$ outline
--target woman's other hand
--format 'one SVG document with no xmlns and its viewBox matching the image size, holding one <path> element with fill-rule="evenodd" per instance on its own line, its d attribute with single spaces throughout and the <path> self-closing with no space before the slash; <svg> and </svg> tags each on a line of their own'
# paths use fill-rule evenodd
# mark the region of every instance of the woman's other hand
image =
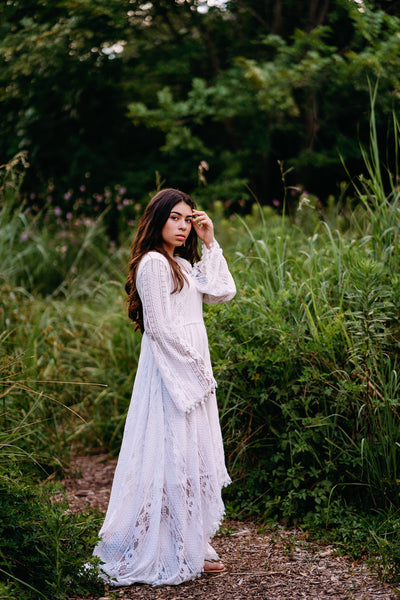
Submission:
<svg viewBox="0 0 400 600">
<path fill-rule="evenodd" d="M 209 216 L 203 211 L 193 210 L 193 226 L 200 240 L 204 242 L 208 248 L 211 245 L 214 239 L 214 228 L 213 223 Z"/>
</svg>

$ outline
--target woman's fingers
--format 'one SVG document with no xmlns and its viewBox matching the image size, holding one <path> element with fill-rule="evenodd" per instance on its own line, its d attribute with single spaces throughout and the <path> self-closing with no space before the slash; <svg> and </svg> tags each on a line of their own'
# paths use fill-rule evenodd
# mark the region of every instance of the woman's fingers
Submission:
<svg viewBox="0 0 400 600">
<path fill-rule="evenodd" d="M 211 227 L 213 226 L 211 219 L 208 216 L 204 211 L 198 211 L 194 210 L 193 213 L 194 218 L 193 220 L 195 225 L 199 226 L 199 227 L 207 225 Z"/>
<path fill-rule="evenodd" d="M 198 236 L 207 246 L 212 243 L 214 234 L 213 235 L 214 229 L 213 223 L 209 216 L 203 211 L 193 210 L 193 224 L 195 229 Z"/>
</svg>

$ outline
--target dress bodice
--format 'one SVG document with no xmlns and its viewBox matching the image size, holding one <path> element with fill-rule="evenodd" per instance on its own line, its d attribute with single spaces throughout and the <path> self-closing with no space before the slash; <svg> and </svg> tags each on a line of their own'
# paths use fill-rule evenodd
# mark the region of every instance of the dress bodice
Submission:
<svg viewBox="0 0 400 600">
<path fill-rule="evenodd" d="M 212 373 L 207 340 L 202 313 L 202 303 L 217 303 L 226 301 L 232 298 L 236 291 L 235 285 L 218 243 L 215 239 L 211 247 L 203 247 L 202 260 L 192 265 L 181 257 L 177 259 L 187 279 L 182 289 L 173 293 L 174 285 L 171 268 L 167 258 L 157 251 L 148 252 L 142 259 L 138 268 L 136 282 L 138 292 L 142 302 L 144 327 L 143 343 L 149 345 L 154 358 L 158 364 L 163 380 L 178 408 L 185 411 L 190 411 L 207 398 L 216 387 L 216 383 Z"/>
</svg>

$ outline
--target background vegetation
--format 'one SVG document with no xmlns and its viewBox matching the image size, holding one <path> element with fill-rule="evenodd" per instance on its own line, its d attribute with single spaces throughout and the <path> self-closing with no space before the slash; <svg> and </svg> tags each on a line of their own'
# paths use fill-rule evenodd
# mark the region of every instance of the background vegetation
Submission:
<svg viewBox="0 0 400 600">
<path fill-rule="evenodd" d="M 369 96 L 367 78 L 380 81 L 377 116 L 378 131 L 385 137 L 392 108 L 398 108 L 400 61 L 400 4 L 398 0 L 314 0 L 310 2 L 295 0 L 231 0 L 206 4 L 205 0 L 142 2 L 135 0 L 63 0 L 58 2 L 10 0 L 0 6 L 0 56 L 3 62 L 0 77 L 0 155 L 4 163 L 20 151 L 28 150 L 31 167 L 25 180 L 26 200 L 31 206 L 50 197 L 67 213 L 79 197 L 83 185 L 90 194 L 103 194 L 104 187 L 122 186 L 136 202 L 148 197 L 158 178 L 170 185 L 198 194 L 205 206 L 220 198 L 235 211 L 248 211 L 254 196 L 264 205 L 279 201 L 282 194 L 278 159 L 296 168 L 287 180 L 301 191 L 287 199 L 295 205 L 303 188 L 319 197 L 324 204 L 330 195 L 338 196 L 343 175 L 339 153 L 344 157 L 352 173 L 362 172 L 358 138 L 367 144 Z M 113 239 L 117 239 L 116 213 L 111 211 L 108 218 Z"/>
<path fill-rule="evenodd" d="M 220 410 L 229 468 L 235 481 L 226 494 L 228 515 L 241 518 L 251 516 L 270 526 L 298 524 L 319 537 L 328 537 L 356 558 L 368 558 L 385 581 L 398 580 L 400 555 L 398 551 L 400 463 L 399 381 L 398 376 L 400 288 L 399 280 L 399 176 L 382 168 L 372 112 L 370 147 L 363 151 L 368 176 L 353 180 L 360 204 L 351 209 L 348 199 L 322 208 L 316 198 L 303 193 L 293 214 L 278 215 L 273 209 L 255 204 L 251 215 L 226 219 L 222 202 L 213 205 L 213 216 L 240 292 L 234 302 L 208 308 L 206 316 L 219 391 Z M 119 248 L 109 244 L 101 214 L 95 221 L 76 217 L 60 222 L 51 205 L 36 214 L 18 204 L 23 156 L 3 168 L 0 253 L 1 409 L 0 480 L 2 523 L 0 551 L 0 574 L 5 596 L 62 598 L 74 589 L 94 590 L 96 571 L 82 571 L 82 565 L 89 557 L 101 517 L 91 513 L 76 517 L 54 498 L 62 493 L 47 482 L 67 467 L 70 450 L 118 452 L 138 358 L 140 337 L 127 322 L 123 289 L 129 239 Z M 46 573 L 45 585 L 36 591 L 38 569 Z M 398 149 L 399 124 L 394 117 L 393 128 Z"/>
<path fill-rule="evenodd" d="M 62 0 L 57 3 L 10 0 L 0 6 L 1 103 L 0 170 L 0 597 L 60 599 L 74 592 L 100 590 L 95 569 L 81 569 L 89 559 L 102 516 L 92 513 L 71 515 L 54 480 L 63 474 L 73 451 L 118 453 L 141 340 L 127 321 L 123 290 L 129 243 L 142 208 L 152 190 L 167 185 L 181 186 L 210 211 L 240 292 L 232 303 L 207 308 L 206 316 L 219 391 L 220 411 L 229 468 L 235 483 L 225 491 L 229 516 L 257 518 L 267 526 L 300 525 L 314 535 L 327 537 L 352 556 L 370 560 L 384 581 L 398 581 L 400 569 L 399 534 L 400 455 L 399 384 L 399 126 L 396 115 L 399 92 L 399 2 L 345 0 L 301 2 L 231 0 L 211 7 L 197 0 L 140 4 L 134 0 Z"/>
</svg>

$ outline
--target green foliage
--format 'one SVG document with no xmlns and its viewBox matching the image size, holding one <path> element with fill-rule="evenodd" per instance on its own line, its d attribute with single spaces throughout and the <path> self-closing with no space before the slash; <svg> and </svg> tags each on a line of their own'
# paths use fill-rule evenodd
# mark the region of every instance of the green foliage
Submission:
<svg viewBox="0 0 400 600">
<path fill-rule="evenodd" d="M 398 240 L 399 221 L 398 206 L 400 196 L 396 173 L 388 173 L 391 183 L 388 194 L 383 187 L 374 119 L 372 114 L 371 147 L 363 151 L 369 176 L 355 182 L 362 204 L 348 217 L 340 219 L 340 229 L 330 226 L 335 220 L 309 196 L 303 196 L 290 219 L 271 217 L 264 209 L 242 221 L 243 233 L 236 245 L 236 259 L 232 264 L 241 293 L 235 303 L 221 307 L 216 319 L 210 318 L 209 325 L 217 330 L 218 343 L 213 345 L 213 359 L 228 391 L 229 405 L 222 404 L 222 419 L 230 464 L 236 476 L 236 484 L 227 494 L 235 514 L 256 514 L 263 518 L 277 518 L 311 527 L 317 523 L 334 524 L 329 515 L 345 503 L 350 511 L 375 509 L 395 515 L 398 508 L 400 473 L 398 440 L 400 432 L 398 365 L 399 345 L 399 311 L 397 275 L 399 269 Z M 398 569 L 395 556 L 390 569 Z"/>
<path fill-rule="evenodd" d="M 398 342 L 398 312 L 395 307 L 393 290 L 389 284 L 394 265 L 375 262 L 367 256 L 373 247 L 369 235 L 346 245 L 316 215 L 314 221 L 316 229 L 312 237 L 308 237 L 295 228 L 254 224 L 248 231 L 252 247 L 241 253 L 235 267 L 241 291 L 236 307 L 224 306 L 214 360 L 223 364 L 223 376 L 247 409 L 240 414 L 241 439 L 247 443 L 242 455 L 242 477 L 250 479 L 245 486 L 240 480 L 242 503 L 262 496 L 255 509 L 265 515 L 277 511 L 280 516 L 290 520 L 306 522 L 317 512 L 326 510 L 331 491 L 340 484 L 340 494 L 357 504 L 363 497 L 362 487 L 367 485 L 371 506 L 397 505 L 399 473 L 397 440 L 399 433 L 397 366 Z M 223 335 L 226 322 L 229 326 L 228 334 Z M 314 219 L 310 209 L 308 219 Z"/>
<path fill-rule="evenodd" d="M 130 388 L 125 398 L 120 399 L 113 386 L 118 386 L 120 393 L 126 383 L 131 389 L 130 373 L 121 378 L 119 350 L 135 358 L 135 342 L 125 329 L 114 327 L 121 320 L 122 302 L 117 300 L 117 290 L 120 297 L 121 282 L 108 280 L 111 269 L 116 277 L 116 265 L 122 266 L 117 252 L 110 253 L 99 232 L 102 223 L 93 223 L 90 235 L 84 228 L 75 228 L 73 239 L 77 247 L 63 266 L 52 257 L 52 240 L 66 229 L 45 217 L 48 213 L 26 214 L 18 207 L 17 196 L 21 180 L 20 157 L 4 167 L 0 191 L 3 202 L 0 215 L 1 240 L 0 245 L 1 276 L 0 281 L 0 426 L 0 588 L 3 598 L 62 599 L 68 594 L 101 593 L 104 585 L 97 579 L 97 569 L 85 569 L 84 564 L 89 562 L 102 517 L 92 512 L 72 514 L 59 488 L 42 481 L 64 471 L 69 459 L 69 450 L 77 437 L 83 445 L 88 438 L 94 447 L 100 437 L 102 445 L 117 435 L 123 425 L 123 413 L 129 398 Z M 35 271 L 38 249 L 46 269 Z M 98 307 L 98 316 L 94 319 L 92 310 L 87 307 L 87 298 Z M 88 344 L 98 351 L 88 355 Z M 109 362 L 117 371 L 103 368 Z M 108 407 L 114 402 L 114 417 Z M 42 274 L 45 270 L 47 277 L 45 286 Z M 111 386 L 107 388 L 108 375 Z"/>
<path fill-rule="evenodd" d="M 254 205 L 248 216 L 225 218 L 223 202 L 213 205 L 217 234 L 225 250 L 239 290 L 234 302 L 208 307 L 206 311 L 228 465 L 235 483 L 226 492 L 229 515 L 252 515 L 266 521 L 300 524 L 310 530 L 325 528 L 325 534 L 354 555 L 374 556 L 375 566 L 383 578 L 395 580 L 399 575 L 399 555 L 394 546 L 399 527 L 400 460 L 399 319 L 400 304 L 399 203 L 398 171 L 383 164 L 374 115 L 374 95 L 372 91 L 371 144 L 362 148 L 366 174 L 353 181 L 360 202 L 354 208 L 343 190 L 341 205 L 322 206 L 316 197 L 299 190 L 297 206 L 288 210 L 285 196 L 281 216 L 271 208 Z M 21 210 L 12 211 L 20 183 L 18 162 L 6 169 L 2 192 L 5 200 L 0 227 L 7 235 L 1 236 L 0 323 L 1 338 L 0 371 L 1 425 L 0 448 L 4 465 L 10 462 L 17 474 L 15 488 L 7 470 L 4 479 L 5 499 L 16 508 L 16 522 L 27 523 L 32 505 L 39 533 L 26 572 L 42 561 L 40 541 L 51 532 L 60 556 L 68 550 L 68 527 L 74 532 L 78 522 L 63 520 L 65 511 L 35 495 L 25 477 L 38 478 L 64 469 L 70 449 L 118 451 L 139 353 L 140 338 L 129 325 L 125 312 L 123 286 L 127 250 L 110 251 L 102 233 L 91 238 L 96 247 L 82 253 L 72 277 L 69 269 L 54 283 L 41 288 L 41 278 L 23 279 L 24 261 L 17 258 L 25 242 L 27 262 L 41 240 L 44 258 L 51 240 L 46 236 L 44 215 L 35 215 L 35 235 L 21 242 Z M 65 554 L 65 562 L 47 563 L 51 590 L 64 590 L 71 563 Z M 10 596 L 19 584 L 18 564 L 8 559 L 15 578 L 2 579 Z M 86 234 L 83 229 L 76 232 L 77 248 L 85 246 Z M 394 117 L 395 158 L 398 150 L 398 122 Z M 58 267 L 47 261 L 50 282 Z M 84 528 L 82 554 L 90 546 Z M 9 535 L 24 536 L 25 524 Z M 56 221 L 49 223 L 57 236 Z M 389 156 L 388 165 L 398 163 Z"/>
<path fill-rule="evenodd" d="M 23 481 L 15 467 L 6 472 L 3 464 L 0 477 L 0 577 L 8 595 L 1 597 L 38 600 L 42 598 L 56 600 L 65 598 L 67 593 L 103 592 L 103 586 L 97 575 L 95 563 L 91 569 L 83 568 L 84 563 L 88 561 L 97 537 L 101 517 L 93 512 L 78 514 L 71 513 L 65 500 L 55 498 L 56 493 L 60 496 L 59 488 L 46 486 L 42 488 L 32 482 Z"/>
<path fill-rule="evenodd" d="M 35 170 L 35 179 L 44 182 L 68 173 L 71 181 L 81 180 L 86 173 L 94 169 L 100 175 L 102 171 L 110 174 L 109 166 L 114 157 L 118 160 L 122 155 L 114 149 L 111 153 L 110 137 L 98 131 L 97 123 L 101 122 L 104 127 L 121 131 L 120 107 L 122 102 L 116 97 L 120 76 L 119 62 L 111 60 L 107 50 L 123 38 L 123 29 L 127 24 L 127 15 L 122 2 L 97 0 L 86 2 L 71 0 L 53 3 L 13 0 L 2 4 L 0 9 L 1 31 L 0 54 L 3 66 L 1 74 L 0 98 L 2 106 L 2 141 L 0 147 L 1 155 L 10 158 L 20 150 L 28 150 Z M 114 107 L 114 111 L 109 111 L 109 103 Z M 100 144 L 102 151 L 96 152 Z"/>
<path fill-rule="evenodd" d="M 369 94 L 368 79 L 379 80 L 380 92 L 376 99 L 380 115 L 390 114 L 400 86 L 399 73 L 400 40 L 397 34 L 399 27 L 398 18 L 370 8 L 360 11 L 354 2 L 344 2 L 347 14 L 340 19 L 354 30 L 351 39 L 344 42 L 333 33 L 338 13 L 328 11 L 327 23 L 308 30 L 295 29 L 290 37 L 285 38 L 275 33 L 260 35 L 257 43 L 265 52 L 253 57 L 250 48 L 242 55 L 236 56 L 234 62 L 211 81 L 194 77 L 184 100 L 181 93 L 174 94 L 169 85 L 158 92 L 158 106 L 132 103 L 129 114 L 135 123 L 161 130 L 165 135 L 165 143 L 160 150 L 175 158 L 176 167 L 194 173 L 195 164 L 204 159 L 210 163 L 212 172 L 222 173 L 233 159 L 240 165 L 236 177 L 237 188 L 229 191 L 230 200 L 238 207 L 240 199 L 249 200 L 250 196 L 243 193 L 242 184 L 246 180 L 264 203 L 264 196 L 260 191 L 260 171 L 266 172 L 275 182 L 269 194 L 279 189 L 278 172 L 270 162 L 271 156 L 289 161 L 301 175 L 301 182 L 313 188 L 313 182 L 324 173 L 328 174 L 330 187 L 338 178 L 338 153 L 352 161 L 360 158 L 358 135 L 366 130 L 367 120 L 365 110 Z M 320 190 L 325 197 L 329 191 L 319 184 Z M 202 197 L 204 192 L 201 187 L 195 191 Z M 213 177 L 210 187 L 217 182 Z M 298 201 L 296 196 L 288 201 Z"/>
<path fill-rule="evenodd" d="M 353 170 L 362 168 L 357 138 L 367 136 L 368 79 L 380 81 L 379 105 L 381 116 L 378 130 L 386 131 L 386 117 L 399 100 L 399 12 L 387 4 L 368 2 L 364 7 L 352 0 L 338 0 L 329 3 L 274 0 L 238 2 L 231 0 L 224 5 L 210 7 L 204 2 L 171 3 L 166 0 L 144 4 L 137 1 L 70 0 L 54 3 L 10 0 L 0 6 L 0 54 L 3 66 L 0 76 L 1 124 L 0 153 L 6 160 L 25 149 L 32 165 L 24 187 L 31 193 L 43 192 L 54 180 L 58 183 L 52 194 L 59 206 L 68 187 L 77 189 L 84 183 L 93 193 L 107 185 L 121 183 L 137 201 L 146 198 L 158 172 L 165 183 L 197 194 L 203 204 L 210 206 L 214 200 L 222 197 L 238 211 L 251 206 L 252 193 L 264 204 L 281 196 L 280 174 L 275 164 L 278 158 L 298 167 L 296 181 L 326 200 L 341 176 L 339 152 L 350 162 Z M 207 187 L 197 171 L 201 161 L 208 161 Z M 110 222 L 118 221 L 118 213 L 109 211 Z"/>
<path fill-rule="evenodd" d="M 399 549 L 398 545 L 399 527 L 399 511 L 392 508 L 385 510 L 372 510 L 367 512 L 361 509 L 356 510 L 342 502 L 334 501 L 330 506 L 329 513 L 324 521 L 319 520 L 318 513 L 308 533 L 310 538 L 321 541 L 321 534 L 325 540 L 334 544 L 337 552 L 352 557 L 355 561 L 366 560 L 372 570 L 376 572 L 382 581 L 397 583 L 399 579 Z"/>
<path fill-rule="evenodd" d="M 125 196 L 126 189 L 116 185 L 113 189 L 107 186 L 102 193 L 88 194 L 84 185 L 76 193 L 71 189 L 65 193 L 66 201 L 73 201 L 69 209 L 62 203 L 56 204 L 51 195 L 54 186 L 50 187 L 46 200 L 33 195 L 36 203 L 30 206 L 27 198 L 21 199 L 19 192 L 27 165 L 25 153 L 20 153 L 9 163 L 0 167 L 0 226 L 2 233 L 0 241 L 0 280 L 11 281 L 26 291 L 55 297 L 65 295 L 68 289 L 82 287 L 76 284 L 83 272 L 86 285 L 85 293 L 89 293 L 90 283 L 109 280 L 123 265 L 121 255 L 116 246 L 118 234 L 118 222 L 124 225 L 125 230 L 134 225 L 141 206 Z"/>
<path fill-rule="evenodd" d="M 5 172 L 0 192 L 5 201 L 0 211 L 0 226 L 2 233 L 0 244 L 0 328 L 1 332 L 0 367 L 0 383 L 2 387 L 4 425 L 18 431 L 20 421 L 29 418 L 37 421 L 37 426 L 28 430 L 21 440 L 24 449 L 35 448 L 40 456 L 40 463 L 53 469 L 67 460 L 66 449 L 75 438 L 83 441 L 89 436 L 93 445 L 108 443 L 110 447 L 117 448 L 131 389 L 139 347 L 139 338 L 134 335 L 127 324 L 123 293 L 123 283 L 127 258 L 125 252 L 108 245 L 101 218 L 96 221 L 74 216 L 67 221 L 52 218 L 53 208 L 34 215 L 26 214 L 16 203 L 20 180 L 18 176 L 18 162 L 14 162 Z M 66 244 L 66 249 L 62 257 L 59 250 L 61 244 Z"/>
<path fill-rule="evenodd" d="M 129 401 L 138 356 L 140 339 L 129 326 L 124 308 L 122 284 L 110 282 L 99 286 L 90 296 L 86 295 L 82 277 L 79 292 L 72 286 L 77 297 L 69 296 L 67 300 L 35 299 L 13 288 L 2 286 L 2 308 L 0 322 L 3 333 L 0 358 L 2 370 L 0 380 L 4 394 L 5 418 L 9 426 L 17 426 L 19 421 L 29 415 L 38 423 L 25 438 L 24 448 L 35 447 L 41 454 L 41 462 L 54 468 L 58 465 L 65 465 L 68 458 L 67 448 L 75 441 L 82 445 L 89 439 L 91 445 L 118 449 L 126 411 Z M 86 305 L 89 296 L 91 307 Z"/>
</svg>

